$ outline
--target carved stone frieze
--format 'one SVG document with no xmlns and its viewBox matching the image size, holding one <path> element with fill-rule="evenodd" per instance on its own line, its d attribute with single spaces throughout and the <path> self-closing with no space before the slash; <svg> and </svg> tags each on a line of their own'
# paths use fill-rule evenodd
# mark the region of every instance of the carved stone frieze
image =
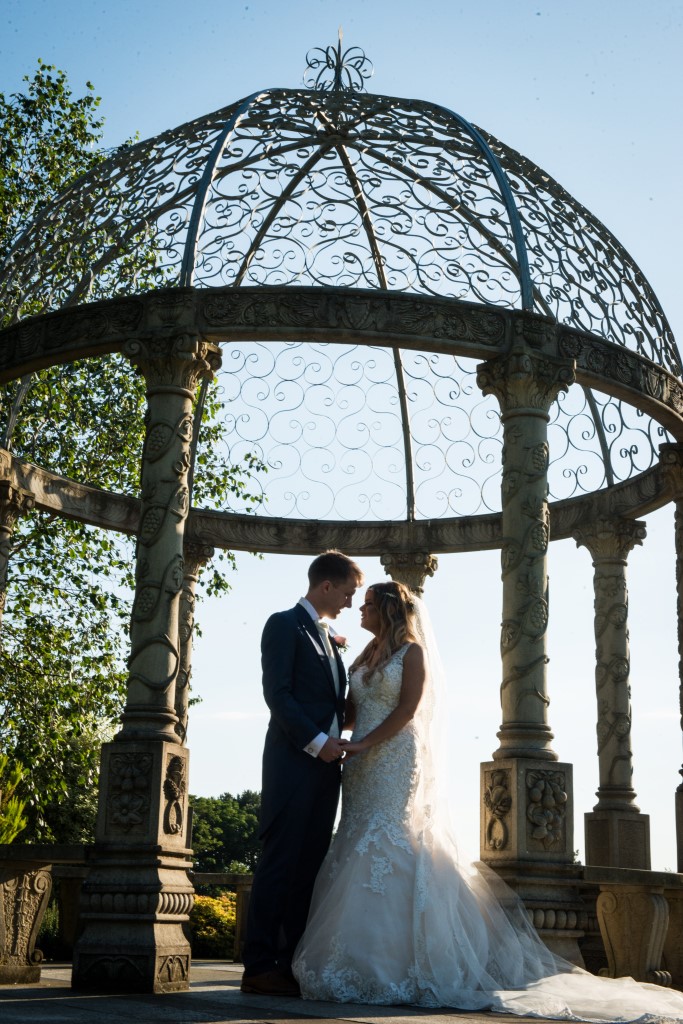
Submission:
<svg viewBox="0 0 683 1024">
<path fill-rule="evenodd" d="M 183 833 L 187 792 L 187 765 L 183 757 L 176 755 L 169 755 L 163 787 L 165 802 L 163 825 L 164 833 L 171 835 L 179 835 Z"/>
<path fill-rule="evenodd" d="M 106 811 L 108 831 L 113 834 L 119 833 L 130 834 L 146 832 L 150 806 L 153 760 L 151 754 L 120 753 L 112 755 L 109 764 Z"/>
<path fill-rule="evenodd" d="M 189 981 L 190 963 L 190 957 L 187 953 L 182 955 L 174 954 L 160 958 L 157 970 L 157 979 L 160 988 L 167 989 L 171 987 L 185 987 Z"/>
<path fill-rule="evenodd" d="M 68 308 L 38 317 L 33 317 L 12 326 L 2 332 L 3 342 L 0 346 L 0 373 L 23 364 L 27 368 L 10 376 L 19 376 L 24 372 L 76 358 L 118 350 L 131 335 L 135 333 L 144 319 L 145 297 L 121 298 Z"/>
<path fill-rule="evenodd" d="M 92 989 L 102 991 L 120 990 L 133 992 L 144 990 L 149 957 L 143 954 L 107 953 L 81 953 L 78 959 L 78 969 L 77 982 L 73 988 Z"/>
<path fill-rule="evenodd" d="M 641 357 L 636 353 L 591 334 L 562 327 L 559 332 L 558 345 L 558 354 L 575 360 L 577 379 L 583 383 L 602 386 L 604 381 L 613 381 L 615 386 L 614 392 L 627 399 L 627 391 L 636 392 L 649 401 L 649 412 L 658 419 L 653 403 L 663 407 L 665 424 L 677 428 L 680 434 L 680 421 L 683 414 L 683 386 L 679 380 L 666 370 Z"/>
<path fill-rule="evenodd" d="M 531 864 L 565 866 L 571 864 L 573 856 L 573 825 L 572 766 L 566 762 L 552 761 L 544 757 L 527 758 L 514 755 L 504 758 L 498 758 L 480 765 L 481 818 L 480 825 L 480 855 L 485 862 L 493 866 L 510 864 L 517 861 Z"/>
<path fill-rule="evenodd" d="M 484 833 L 486 847 L 491 850 L 502 851 L 508 846 L 510 837 L 508 820 L 513 800 L 510 788 L 510 771 L 502 769 L 495 769 L 485 773 L 483 801 L 486 813 L 486 821 Z"/>
<path fill-rule="evenodd" d="M 527 772 L 526 777 L 527 799 L 526 810 L 528 842 L 532 849 L 536 843 L 546 850 L 556 847 L 565 848 L 565 831 L 568 797 L 565 773 L 561 771 L 543 770 L 534 769 Z"/>
<path fill-rule="evenodd" d="M 352 340 L 361 344 L 396 344 L 402 347 L 451 352 L 483 359 L 521 339 L 531 348 L 576 360 L 578 381 L 632 401 L 631 394 L 638 393 L 649 413 L 664 420 L 677 436 L 683 436 L 683 385 L 672 375 L 636 353 L 591 334 L 551 323 L 546 317 L 516 310 L 499 309 L 443 298 L 341 288 L 304 287 L 262 288 L 167 288 L 136 297 L 112 299 L 65 309 L 23 321 L 0 332 L 0 380 L 10 380 L 39 368 L 95 354 L 121 350 L 130 339 L 156 337 L 181 332 L 213 342 L 258 336 L 259 340 L 302 339 Z"/>
</svg>

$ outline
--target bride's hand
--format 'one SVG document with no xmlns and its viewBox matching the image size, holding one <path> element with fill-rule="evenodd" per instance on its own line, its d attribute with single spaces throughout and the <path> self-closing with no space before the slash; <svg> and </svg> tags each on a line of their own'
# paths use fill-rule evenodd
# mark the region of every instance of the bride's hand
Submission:
<svg viewBox="0 0 683 1024">
<path fill-rule="evenodd" d="M 367 749 L 367 745 L 364 740 L 355 741 L 345 740 L 340 740 L 340 744 L 344 749 L 344 760 L 357 754 L 362 752 Z"/>
</svg>

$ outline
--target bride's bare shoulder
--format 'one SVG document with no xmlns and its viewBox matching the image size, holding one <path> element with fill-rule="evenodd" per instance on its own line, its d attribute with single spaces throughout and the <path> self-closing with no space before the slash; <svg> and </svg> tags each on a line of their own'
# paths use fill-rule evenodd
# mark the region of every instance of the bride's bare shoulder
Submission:
<svg viewBox="0 0 683 1024">
<path fill-rule="evenodd" d="M 423 647 L 417 642 L 413 642 L 409 644 L 404 657 L 404 663 L 411 664 L 416 666 L 424 664 L 425 656 Z"/>
</svg>

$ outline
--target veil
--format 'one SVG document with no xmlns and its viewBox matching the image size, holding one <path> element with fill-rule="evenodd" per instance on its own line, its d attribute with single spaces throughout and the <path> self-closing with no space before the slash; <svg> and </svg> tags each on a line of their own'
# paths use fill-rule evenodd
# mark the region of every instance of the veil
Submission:
<svg viewBox="0 0 683 1024">
<path fill-rule="evenodd" d="M 448 729 L 446 675 L 425 601 L 414 599 L 416 636 L 425 653 L 428 671 L 424 691 L 414 722 L 422 767 L 412 812 L 412 825 L 420 853 L 425 852 L 430 874 L 430 887 L 437 888 L 438 914 L 429 896 L 425 897 L 421 930 L 419 974 L 425 979 L 440 977 L 437 1005 L 444 1005 L 451 995 L 464 1008 L 469 1008 L 461 989 L 449 991 L 453 957 L 472 957 L 480 963 L 475 987 L 487 993 L 491 1009 L 507 1013 L 599 1022 L 618 1021 L 666 1022 L 683 1020 L 683 995 L 677 991 L 624 978 L 613 979 L 595 976 L 551 952 L 539 936 L 522 901 L 491 868 L 481 862 L 460 863 L 446 784 L 448 770 L 447 749 Z M 470 932 L 465 944 L 461 934 L 454 945 L 450 931 L 457 920 L 459 929 Z M 476 1007 L 475 997 L 469 1005 Z"/>
</svg>

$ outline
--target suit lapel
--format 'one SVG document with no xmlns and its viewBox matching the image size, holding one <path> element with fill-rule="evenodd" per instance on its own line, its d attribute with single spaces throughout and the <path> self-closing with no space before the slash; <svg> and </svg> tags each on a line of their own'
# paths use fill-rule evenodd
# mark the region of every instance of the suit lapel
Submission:
<svg viewBox="0 0 683 1024">
<path fill-rule="evenodd" d="M 296 609 L 299 622 L 313 643 L 318 654 L 321 667 L 326 676 L 329 685 L 335 698 L 337 697 L 333 674 L 329 659 L 324 649 L 321 636 L 314 622 L 309 614 L 301 605 L 297 604 Z M 345 673 L 336 644 L 332 641 L 335 656 L 338 668 L 340 685 L 340 692 L 345 688 Z"/>
</svg>

